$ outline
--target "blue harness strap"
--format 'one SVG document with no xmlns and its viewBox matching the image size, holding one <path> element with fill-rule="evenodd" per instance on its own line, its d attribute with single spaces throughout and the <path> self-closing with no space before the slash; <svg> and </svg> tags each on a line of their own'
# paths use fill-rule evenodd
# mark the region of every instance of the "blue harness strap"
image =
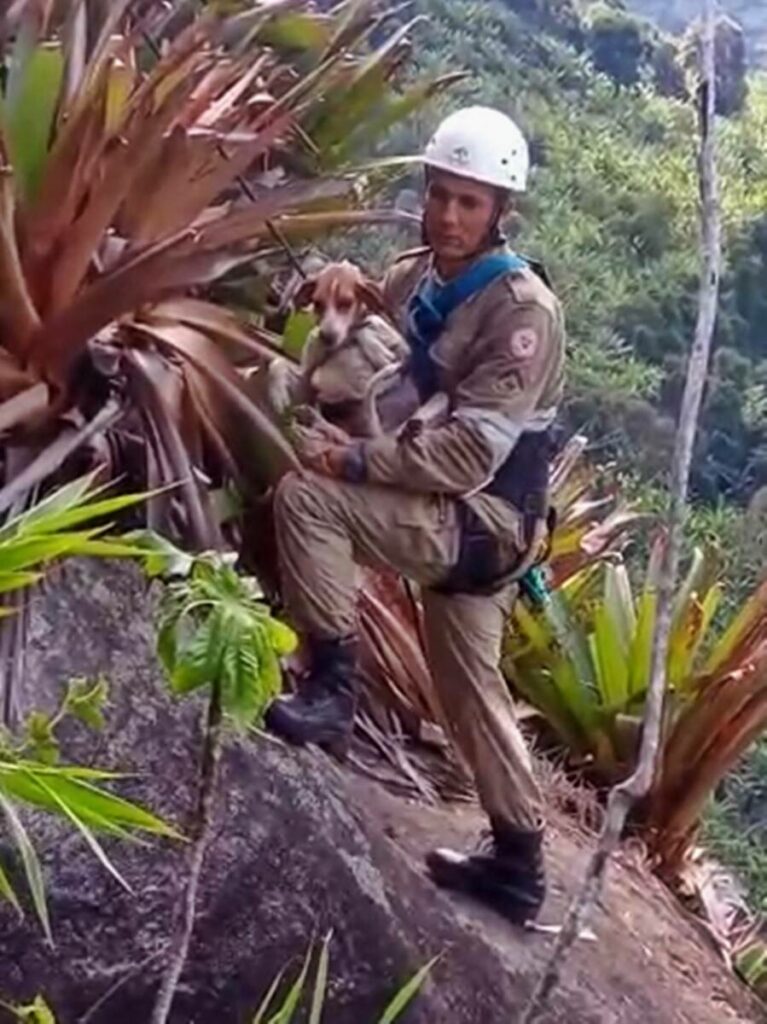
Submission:
<svg viewBox="0 0 767 1024">
<path fill-rule="evenodd" d="M 407 338 L 411 351 L 411 372 L 421 400 L 425 401 L 438 390 L 437 370 L 431 354 L 432 346 L 442 332 L 451 313 L 466 301 L 504 275 L 526 269 L 529 265 L 525 259 L 511 252 L 491 253 L 479 259 L 460 275 L 442 284 L 437 283 L 431 276 L 425 276 L 419 287 L 410 300 L 407 313 Z"/>
</svg>

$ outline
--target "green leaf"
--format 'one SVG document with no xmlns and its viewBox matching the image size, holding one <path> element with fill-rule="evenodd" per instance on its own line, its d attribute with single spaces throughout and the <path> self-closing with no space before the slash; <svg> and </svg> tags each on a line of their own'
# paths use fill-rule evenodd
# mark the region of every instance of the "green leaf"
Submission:
<svg viewBox="0 0 767 1024">
<path fill-rule="evenodd" d="M 327 986 L 329 965 L 329 946 L 332 936 L 331 930 L 325 938 L 322 945 L 318 962 L 308 1024 L 321 1024 L 321 1020 L 325 999 Z"/>
<path fill-rule="evenodd" d="M 629 576 L 625 564 L 621 562 L 617 564 L 608 564 L 605 569 L 605 604 L 617 631 L 617 639 L 625 653 L 629 651 L 636 629 L 636 614 Z"/>
<path fill-rule="evenodd" d="M 52 765 L 57 762 L 59 755 L 59 745 L 53 732 L 51 717 L 43 712 L 35 711 L 28 716 L 24 724 L 25 733 L 30 755 L 45 764 Z"/>
<path fill-rule="evenodd" d="M 109 688 L 108 680 L 104 676 L 100 676 L 97 680 L 93 681 L 82 678 L 71 680 L 64 703 L 64 710 L 72 714 L 85 724 L 96 730 L 102 729 L 105 723 L 104 716 L 104 708 L 108 700 Z"/>
<path fill-rule="evenodd" d="M 649 682 L 653 639 L 656 619 L 657 599 L 657 591 L 653 588 L 647 588 L 640 599 L 637 620 L 637 626 L 629 657 L 629 693 L 631 698 L 647 689 Z"/>
<path fill-rule="evenodd" d="M 173 674 L 177 665 L 178 648 L 176 635 L 179 615 L 169 615 L 161 622 L 157 636 L 157 651 L 164 668 L 170 678 Z"/>
<path fill-rule="evenodd" d="M 94 530 L 69 533 L 55 534 L 39 537 L 22 537 L 0 544 L 0 573 L 13 572 L 56 559 L 62 556 L 85 552 L 87 543 L 93 540 Z"/>
<path fill-rule="evenodd" d="M 418 84 L 403 94 L 384 101 L 382 108 L 378 113 L 362 121 L 361 125 L 338 143 L 334 150 L 334 162 L 342 163 L 355 153 L 369 152 L 376 141 L 397 124 L 409 117 L 438 94 L 466 77 L 465 72 L 459 71 L 436 80 Z"/>
<path fill-rule="evenodd" d="M 311 963 L 312 953 L 311 946 L 307 952 L 301 972 L 289 990 L 280 1010 L 269 1020 L 268 1024 L 291 1024 L 305 987 Z"/>
<path fill-rule="evenodd" d="M 292 654 L 296 650 L 298 643 L 298 639 L 297 635 L 290 627 L 278 620 L 270 617 L 267 622 L 268 637 L 272 648 L 277 655 L 281 657 Z"/>
<path fill-rule="evenodd" d="M 263 630 L 252 629 L 239 633 L 239 640 L 235 642 L 228 642 L 223 654 L 222 665 L 222 703 L 225 711 L 233 716 L 238 723 L 244 726 L 250 725 L 262 709 L 262 689 L 261 680 L 263 663 L 259 655 L 263 656 L 268 653 Z"/>
<path fill-rule="evenodd" d="M 283 331 L 283 346 L 287 354 L 296 358 L 300 357 L 308 337 L 317 324 L 316 318 L 312 311 L 304 310 L 294 310 L 289 315 Z"/>
<path fill-rule="evenodd" d="M 594 610 L 594 652 L 598 670 L 600 690 L 603 704 L 608 708 L 617 711 L 625 707 L 628 697 L 628 677 L 629 673 L 628 650 L 623 647 L 620 628 L 606 603 L 602 603 Z"/>
<path fill-rule="evenodd" d="M 27 882 L 35 909 L 48 943 L 52 946 L 53 941 L 42 870 L 35 848 L 21 820 L 13 803 L 4 793 L 0 790 L 0 807 L 4 814 L 12 838 L 20 854 Z"/>
<path fill-rule="evenodd" d="M 61 813 L 60 801 L 64 802 L 86 823 L 96 828 L 109 831 L 139 830 L 158 835 L 179 838 L 178 832 L 165 822 L 140 806 L 92 785 L 83 770 L 70 768 L 66 766 L 42 767 L 33 762 L 22 761 L 17 764 L 0 763 L 0 789 L 12 796 L 56 813 Z M 41 779 L 45 781 L 47 789 L 42 789 L 38 784 Z M 54 799 L 50 794 L 51 788 L 58 799 Z"/>
<path fill-rule="evenodd" d="M 209 684 L 217 677 L 222 663 L 223 647 L 223 625 L 221 613 L 218 611 L 209 615 L 197 628 L 190 642 L 178 654 L 175 668 L 171 676 L 171 687 L 174 693 L 182 695 Z"/>
<path fill-rule="evenodd" d="M 0 593 L 6 593 L 32 586 L 38 582 L 43 578 L 43 574 L 39 572 L 25 571 L 27 572 L 8 572 L 0 570 Z"/>
<path fill-rule="evenodd" d="M 283 14 L 269 20 L 259 32 L 257 37 L 260 42 L 277 50 L 320 52 L 326 48 L 331 38 L 330 29 L 332 24 L 326 19 L 322 19 L 315 14 L 297 11 Z"/>
<path fill-rule="evenodd" d="M 64 60 L 59 43 L 38 45 L 28 56 L 19 81 L 18 94 L 5 104 L 4 112 L 11 159 L 17 178 L 27 202 L 31 202 L 36 196 L 44 171 L 63 76 Z"/>
<path fill-rule="evenodd" d="M 333 147 L 343 142 L 356 127 L 370 119 L 385 93 L 385 85 L 391 74 L 396 57 L 413 28 L 421 19 L 415 18 L 390 35 L 380 47 L 368 56 L 347 82 L 340 86 L 328 89 L 317 122 L 308 126 L 309 135 L 323 155 L 330 155 L 332 160 Z"/>
<path fill-rule="evenodd" d="M 8 1004 L 3 1004 L 10 1012 L 14 1014 L 17 1020 L 23 1024 L 57 1024 L 56 1019 L 52 1011 L 44 999 L 41 995 L 37 995 L 32 1004 L 12 1006 Z"/>
<path fill-rule="evenodd" d="M 377 1024 L 391 1024 L 399 1018 L 421 989 L 428 976 L 440 958 L 435 957 L 421 968 L 397 993 L 387 1007 Z"/>
<path fill-rule="evenodd" d="M 284 976 L 285 968 L 283 968 L 274 978 L 262 1002 L 253 1019 L 252 1024 L 264 1024 L 265 1018 L 271 1007 L 275 995 Z"/>
<path fill-rule="evenodd" d="M 91 830 L 82 820 L 69 804 L 65 802 L 50 784 L 38 775 L 33 781 L 54 801 L 62 815 L 68 819 L 77 829 L 81 834 L 97 859 L 104 867 L 127 892 L 134 892 L 107 855 Z"/>
<path fill-rule="evenodd" d="M 0 896 L 9 902 L 15 909 L 20 919 L 24 917 L 23 911 L 11 882 L 4 868 L 0 864 Z"/>
<path fill-rule="evenodd" d="M 98 488 L 92 491 L 86 486 L 85 490 L 77 489 L 71 493 L 81 495 L 76 501 L 60 503 L 46 511 L 45 515 L 36 519 L 31 519 L 27 525 L 35 528 L 35 532 L 43 532 L 48 533 L 69 530 L 76 526 L 96 520 L 114 516 L 118 513 L 142 503 L 159 492 L 155 491 L 122 495 L 102 499 L 98 497 L 104 488 Z M 132 540 L 131 536 L 120 538 L 124 541 Z M 142 547 L 141 543 L 137 542 L 137 547 Z M 143 535 L 137 531 L 142 540 Z M 91 478 L 85 477 L 86 482 Z"/>
</svg>

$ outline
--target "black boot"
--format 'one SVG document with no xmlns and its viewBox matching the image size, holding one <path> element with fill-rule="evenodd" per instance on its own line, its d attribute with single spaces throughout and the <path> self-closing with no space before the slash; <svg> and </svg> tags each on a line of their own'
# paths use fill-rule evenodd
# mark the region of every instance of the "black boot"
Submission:
<svg viewBox="0 0 767 1024">
<path fill-rule="evenodd" d="M 447 849 L 434 850 L 427 855 L 426 862 L 432 878 L 438 885 L 464 892 L 478 898 L 516 924 L 522 924 L 537 917 L 545 897 L 546 887 L 542 849 L 543 829 L 526 831 L 494 823 L 491 832 L 483 840 L 476 852 L 466 855 Z"/>
<path fill-rule="evenodd" d="M 298 693 L 277 698 L 266 711 L 265 721 L 267 728 L 287 741 L 299 745 L 315 743 L 342 759 L 346 756 L 352 733 L 358 688 L 357 644 L 354 637 L 334 640 L 309 640 L 311 666 L 308 674 L 300 683 Z"/>
</svg>

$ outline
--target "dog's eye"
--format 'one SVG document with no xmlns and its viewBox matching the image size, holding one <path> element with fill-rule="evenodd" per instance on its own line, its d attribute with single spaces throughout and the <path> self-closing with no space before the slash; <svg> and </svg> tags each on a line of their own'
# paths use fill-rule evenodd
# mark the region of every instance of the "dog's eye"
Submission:
<svg viewBox="0 0 767 1024">
<path fill-rule="evenodd" d="M 324 313 L 326 307 L 324 301 L 318 300 L 314 302 L 314 308 L 316 313 L 321 317 Z"/>
</svg>

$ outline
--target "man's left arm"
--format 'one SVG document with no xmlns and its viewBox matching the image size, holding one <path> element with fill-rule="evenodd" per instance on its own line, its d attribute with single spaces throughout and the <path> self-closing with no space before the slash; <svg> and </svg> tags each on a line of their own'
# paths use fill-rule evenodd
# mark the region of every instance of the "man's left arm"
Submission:
<svg viewBox="0 0 767 1024">
<path fill-rule="evenodd" d="M 561 359 L 552 315 L 540 305 L 510 305 L 499 310 L 478 343 L 477 361 L 456 388 L 452 415 L 446 424 L 414 433 L 405 430 L 399 437 L 387 436 L 350 444 L 340 460 L 338 474 L 351 481 L 379 483 L 427 493 L 467 494 L 484 486 L 509 454 L 521 433 L 540 413 L 540 400 L 552 376 L 552 361 Z"/>
</svg>

